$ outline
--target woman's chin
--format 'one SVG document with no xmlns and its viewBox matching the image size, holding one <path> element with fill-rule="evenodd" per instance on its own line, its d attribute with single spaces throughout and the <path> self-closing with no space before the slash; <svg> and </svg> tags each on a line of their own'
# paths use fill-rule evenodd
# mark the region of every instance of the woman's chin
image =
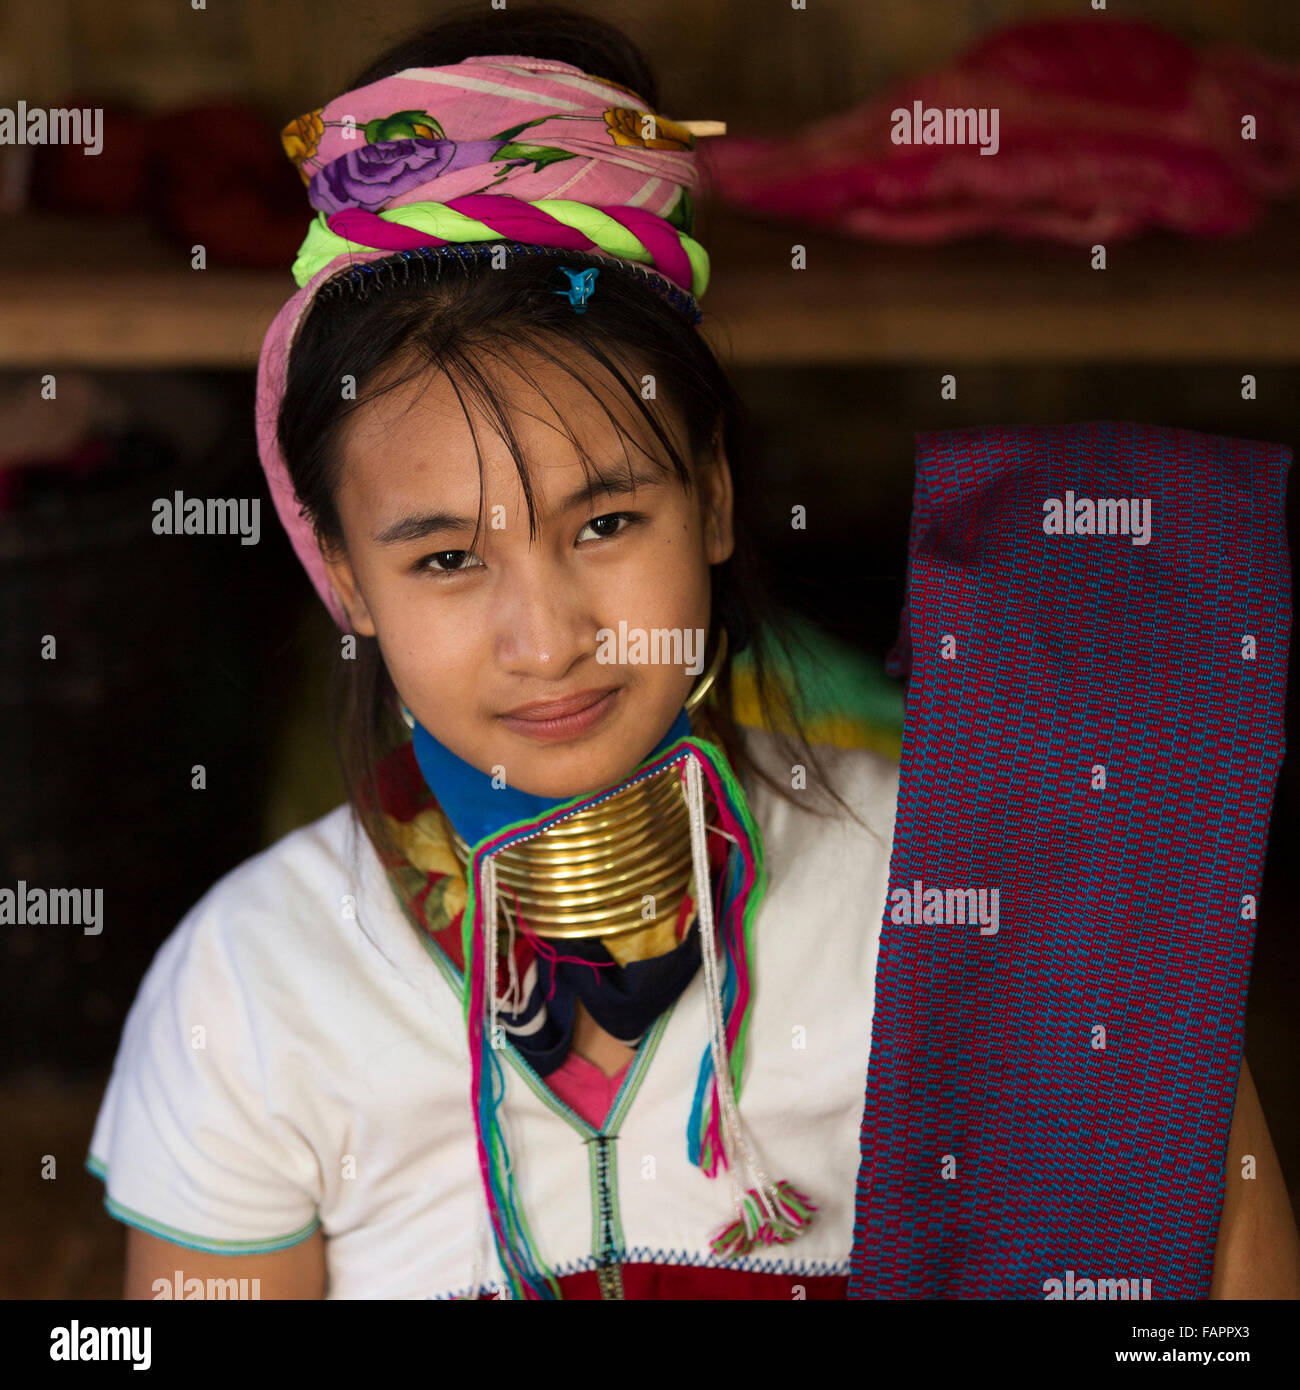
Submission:
<svg viewBox="0 0 1300 1390">
<path fill-rule="evenodd" d="M 531 759 L 529 768 L 517 779 L 507 771 L 507 780 L 515 789 L 552 800 L 564 800 L 599 791 L 622 781 L 632 773 L 642 759 L 632 755 L 611 754 L 609 750 L 589 746 L 547 750 L 542 757 Z"/>
</svg>

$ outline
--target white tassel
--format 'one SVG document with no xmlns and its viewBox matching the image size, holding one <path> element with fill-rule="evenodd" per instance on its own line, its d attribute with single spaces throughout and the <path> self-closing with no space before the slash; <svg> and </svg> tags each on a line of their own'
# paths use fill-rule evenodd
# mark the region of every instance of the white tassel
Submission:
<svg viewBox="0 0 1300 1390">
<path fill-rule="evenodd" d="M 515 956 L 516 932 L 516 919 L 508 901 L 502 897 L 500 905 L 507 922 L 507 943 L 506 947 L 508 982 L 507 992 L 502 1001 L 507 1012 L 517 1015 L 522 1011 L 526 1002 Z"/>
<path fill-rule="evenodd" d="M 722 1113 L 720 1126 L 733 1199 L 738 1217 L 744 1219 L 742 1191 L 736 1172 L 738 1152 L 743 1162 L 749 1185 L 757 1194 L 773 1224 L 781 1220 L 773 1203 L 772 1185 L 755 1156 L 738 1109 L 727 1056 L 710 873 L 709 869 L 702 773 L 697 756 L 691 753 L 686 760 L 686 793 L 691 830 L 695 891 L 704 973 L 712 1059 Z"/>
<path fill-rule="evenodd" d="M 488 1046 L 497 1049 L 499 1008 L 496 989 L 496 940 L 497 904 L 496 861 L 490 856 L 483 861 L 480 874 L 480 898 L 484 906 L 483 947 L 484 990 L 486 1005 Z"/>
<path fill-rule="evenodd" d="M 499 1012 L 496 988 L 496 926 L 498 910 L 497 876 L 495 859 L 489 856 L 483 861 L 480 871 L 479 896 L 484 908 L 483 968 L 485 972 L 485 1020 L 489 1048 L 496 1048 Z M 507 1278 L 500 1293 L 502 1299 L 511 1299 L 510 1283 Z M 491 1071 L 487 1070 L 484 1078 L 485 1084 L 491 1085 Z M 510 1172 L 510 1164 L 507 1156 L 506 1171 Z"/>
</svg>

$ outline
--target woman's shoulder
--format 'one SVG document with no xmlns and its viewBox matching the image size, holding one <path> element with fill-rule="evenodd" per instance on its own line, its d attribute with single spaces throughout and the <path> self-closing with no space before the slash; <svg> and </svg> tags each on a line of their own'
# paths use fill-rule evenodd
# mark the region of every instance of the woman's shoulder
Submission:
<svg viewBox="0 0 1300 1390">
<path fill-rule="evenodd" d="M 862 990 L 874 971 L 874 944 L 887 895 L 899 780 L 899 762 L 869 748 L 816 743 L 800 748 L 767 731 L 746 729 L 747 751 L 775 785 L 748 778 L 747 795 L 761 838 L 767 881 L 763 937 L 767 956 L 778 976 L 793 972 L 806 953 L 809 913 L 817 922 L 823 962 L 838 962 L 844 976 L 834 987 L 826 979 L 808 988 Z M 836 792 L 843 805 L 826 794 Z"/>
<path fill-rule="evenodd" d="M 342 958 L 359 954 L 355 941 L 363 902 L 375 903 L 373 883 L 383 873 L 374 851 L 347 803 L 289 834 L 230 869 L 202 894 L 160 946 L 141 989 L 141 996 L 191 990 L 203 995 L 221 978 L 248 1003 L 254 994 L 267 989 L 283 1001 L 287 993 L 299 997 L 336 973 Z"/>
<path fill-rule="evenodd" d="M 873 886 L 887 875 L 892 850 L 899 783 L 899 762 L 871 748 L 814 743 L 800 749 L 767 730 L 746 727 L 742 731 L 748 753 L 756 767 L 763 769 L 774 787 L 755 777 L 743 779 L 752 811 L 763 838 L 768 866 L 771 873 L 792 876 L 813 893 L 831 879 Z"/>
<path fill-rule="evenodd" d="M 287 924 L 302 919 L 317 921 L 323 903 L 337 904 L 346 884 L 356 877 L 358 850 L 370 847 L 349 805 L 345 803 L 314 821 L 292 831 L 235 866 L 213 883 L 191 909 L 190 917 L 249 919 L 267 915 Z"/>
<path fill-rule="evenodd" d="M 215 1253 L 264 1253 L 297 1243 L 316 1229 L 322 1193 L 322 1140 L 338 1122 L 339 1087 L 347 1087 L 359 1037 L 372 1041 L 387 1012 L 371 1010 L 361 988 L 365 959 L 351 939 L 358 922 L 344 920 L 357 877 L 352 871 L 353 817 L 345 804 L 233 867 L 203 894 L 158 948 L 129 1010 L 93 1135 L 86 1166 L 106 1182 L 106 1205 L 115 1216 L 150 1233 Z"/>
<path fill-rule="evenodd" d="M 779 801 L 789 807 L 792 814 L 815 817 L 818 807 L 831 811 L 830 818 L 851 824 L 852 819 L 824 795 L 835 791 L 855 815 L 883 835 L 892 832 L 898 796 L 900 765 L 897 759 L 872 748 L 815 742 L 806 745 L 816 764 L 806 761 L 797 745 L 789 743 L 768 729 L 745 726 L 741 730 L 746 750 L 755 765 L 790 794 L 778 797 L 771 788 L 755 779 L 749 794 L 764 803 Z"/>
</svg>

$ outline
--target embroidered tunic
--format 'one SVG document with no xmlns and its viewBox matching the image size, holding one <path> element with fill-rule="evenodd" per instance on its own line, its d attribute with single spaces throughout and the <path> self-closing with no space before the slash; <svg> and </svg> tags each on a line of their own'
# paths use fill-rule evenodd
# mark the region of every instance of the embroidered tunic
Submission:
<svg viewBox="0 0 1300 1390">
<path fill-rule="evenodd" d="M 489 1234 L 468 1091 L 469 1064 L 458 972 L 446 953 L 402 911 L 377 855 L 345 805 L 242 864 L 210 888 L 158 951 L 129 1014 L 85 1165 L 105 1182 L 105 1207 L 119 1220 L 181 1245 L 224 1255 L 282 1250 L 324 1229 L 328 1298 L 498 1298 L 508 1287 Z M 713 1256 L 708 1241 L 731 1213 L 727 1173 L 710 1180 L 687 1159 L 686 1123 L 707 1033 L 702 970 L 644 1038 L 599 1127 L 581 1118 L 507 1046 L 503 1110 L 521 1201 L 534 1238 L 567 1298 L 841 1298 L 846 1293 L 876 966 L 898 790 L 898 764 L 871 750 L 821 747 L 837 788 L 874 834 L 841 815 L 818 817 L 752 781 L 745 789 L 766 848 L 769 884 L 755 923 L 754 997 L 740 1105 L 766 1171 L 795 1181 L 820 1209 L 798 1240 L 730 1261 Z M 775 777 L 789 783 L 769 733 L 745 729 L 748 749 Z"/>
</svg>

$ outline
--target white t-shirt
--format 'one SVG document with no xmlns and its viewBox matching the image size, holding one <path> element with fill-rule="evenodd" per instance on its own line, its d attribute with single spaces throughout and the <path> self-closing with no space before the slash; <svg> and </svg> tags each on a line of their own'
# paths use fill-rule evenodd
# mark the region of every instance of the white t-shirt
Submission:
<svg viewBox="0 0 1300 1390">
<path fill-rule="evenodd" d="M 500 1292 L 506 1282 L 489 1234 L 469 1094 L 469 1059 L 456 972 L 438 947 L 406 917 L 350 807 L 342 806 L 245 862 L 214 885 L 159 948 L 129 1013 L 85 1165 L 105 1181 L 105 1205 L 116 1218 L 178 1244 L 219 1254 L 270 1253 L 325 1230 L 329 1298 L 448 1298 Z M 607 1146 L 591 1142 L 596 1131 L 554 1096 L 511 1047 L 502 1053 L 506 1089 L 502 1115 L 519 1198 L 538 1256 L 559 1276 L 596 1267 L 596 1250 L 612 1234 L 624 1263 L 723 1267 L 797 1275 L 848 1274 L 879 935 L 885 908 L 898 786 L 898 764 L 872 751 L 820 746 L 836 786 L 879 839 L 843 816 L 821 818 L 754 783 L 745 790 L 763 837 L 769 886 L 755 919 L 751 1017 L 739 1108 L 766 1174 L 804 1191 L 820 1209 L 799 1239 L 730 1262 L 713 1257 L 708 1240 L 734 1217 L 726 1173 L 711 1180 L 687 1160 L 687 1119 L 708 1036 L 702 970 L 646 1036 L 606 1122 Z M 788 786 L 770 735 L 747 729 L 748 747 Z M 608 1155 L 602 1235 L 596 1154 Z"/>
</svg>

